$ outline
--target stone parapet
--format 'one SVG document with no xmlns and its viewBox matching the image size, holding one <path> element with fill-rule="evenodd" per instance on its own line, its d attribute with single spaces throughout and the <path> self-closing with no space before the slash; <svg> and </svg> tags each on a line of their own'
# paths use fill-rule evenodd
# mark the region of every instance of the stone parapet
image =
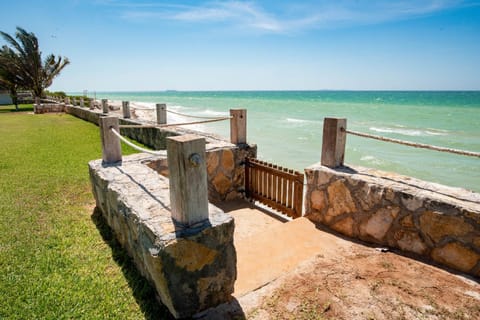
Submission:
<svg viewBox="0 0 480 320">
<path fill-rule="evenodd" d="M 207 169 L 207 178 L 209 201 L 226 201 L 243 198 L 244 196 L 245 167 L 244 163 L 246 157 L 256 158 L 256 153 L 257 149 L 255 145 L 246 145 L 238 146 L 222 141 L 217 141 L 206 144 Z M 153 158 L 145 163 L 150 167 L 162 175 L 168 177 L 168 164 L 166 158 Z"/>
<path fill-rule="evenodd" d="M 54 113 L 63 112 L 65 111 L 65 104 L 57 104 L 53 103 L 51 104 L 34 104 L 34 113 L 37 114 L 50 113 L 50 112 Z"/>
<path fill-rule="evenodd" d="M 69 105 L 65 107 L 65 112 L 83 120 L 99 125 L 99 118 L 104 114 L 100 111 L 96 110 L 91 110 L 87 108 L 78 107 L 78 106 Z"/>
<path fill-rule="evenodd" d="M 91 181 L 96 203 L 118 240 L 131 256 L 139 271 L 153 283 L 160 299 L 176 318 L 188 317 L 200 311 L 220 304 L 230 300 L 236 276 L 236 255 L 233 241 L 234 219 L 210 203 L 208 220 L 199 223 L 189 228 L 183 228 L 172 221 L 170 207 L 169 183 L 167 178 L 160 175 L 144 164 L 162 160 L 162 156 L 154 157 L 142 154 L 123 157 L 122 162 L 115 165 L 103 165 L 101 160 L 90 161 L 89 168 Z"/>
<path fill-rule="evenodd" d="M 305 169 L 307 180 L 307 188 L 305 202 L 305 216 L 315 222 L 320 223 L 342 234 L 369 242 L 392 247 L 428 258 L 438 263 L 475 276 L 480 277 L 480 194 L 460 188 L 453 188 L 391 173 L 359 167 L 344 167 L 332 169 L 317 164 Z"/>
<path fill-rule="evenodd" d="M 206 142 L 208 184 L 209 196 L 210 201 L 221 201 L 242 198 L 244 195 L 244 165 L 246 157 L 256 158 L 257 154 L 257 146 L 252 144 L 240 144 L 236 145 L 223 140 L 217 136 L 187 129 L 169 127 L 171 128 L 121 128 L 121 134 L 141 143 L 155 150 L 166 150 L 166 141 L 168 137 L 186 134 L 195 134 L 205 138 Z M 104 115 L 100 110 L 91 110 L 84 108 L 73 106 L 66 106 L 66 112 L 80 118 L 98 125 L 100 117 Z M 166 158 L 153 160 L 146 164 L 164 176 L 168 176 L 168 166 Z M 142 125 L 138 121 L 127 119 L 120 119 L 120 124 L 133 125 Z"/>
</svg>

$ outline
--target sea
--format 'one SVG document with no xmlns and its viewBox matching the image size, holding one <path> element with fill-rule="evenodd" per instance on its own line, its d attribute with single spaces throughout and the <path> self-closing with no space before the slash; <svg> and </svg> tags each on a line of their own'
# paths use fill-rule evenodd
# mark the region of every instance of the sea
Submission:
<svg viewBox="0 0 480 320">
<path fill-rule="evenodd" d="M 347 118 L 347 129 L 392 138 L 425 144 L 476 152 L 480 152 L 480 91 L 248 91 L 206 91 L 196 92 L 174 91 L 152 92 L 88 92 L 88 96 L 98 99 L 104 98 L 116 101 L 130 101 L 132 109 L 138 108 L 138 113 L 151 121 L 155 119 L 155 103 L 167 103 L 167 109 L 181 114 L 204 117 L 228 117 L 230 109 L 247 109 L 247 141 L 258 145 L 258 158 L 283 166 L 302 171 L 307 167 L 320 161 L 322 142 L 323 118 L 328 117 Z M 460 187 L 480 192 L 480 158 L 415 148 L 351 135 L 347 135 L 345 163 L 384 170 L 450 186 Z M 192 125 L 194 129 L 229 137 L 229 121 Z M 199 121 L 168 112 L 168 123 L 176 122 Z"/>
</svg>

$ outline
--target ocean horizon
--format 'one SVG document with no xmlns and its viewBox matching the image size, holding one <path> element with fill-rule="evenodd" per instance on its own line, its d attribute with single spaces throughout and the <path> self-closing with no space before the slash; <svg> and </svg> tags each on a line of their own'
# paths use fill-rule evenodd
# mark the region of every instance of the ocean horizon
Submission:
<svg viewBox="0 0 480 320">
<path fill-rule="evenodd" d="M 229 109 L 247 109 L 247 141 L 258 145 L 258 157 L 263 160 L 301 171 L 306 167 L 320 161 L 324 117 L 338 117 L 347 119 L 347 128 L 356 131 L 420 143 L 475 152 L 480 152 L 480 91 L 417 91 L 377 90 L 373 91 L 341 90 L 266 90 L 186 91 L 167 90 L 159 91 L 87 92 L 87 96 L 115 101 L 130 100 L 132 109 L 139 108 L 138 113 L 147 120 L 154 120 L 154 103 L 166 103 L 169 110 L 195 116 L 209 116 L 216 117 L 229 115 Z M 480 158 L 471 157 L 415 148 L 348 135 L 344 164 L 376 168 L 450 186 L 460 187 L 480 192 Z M 229 121 L 215 123 L 195 125 L 194 129 L 229 137 Z M 185 122 L 191 119 L 168 113 L 168 122 Z"/>
</svg>

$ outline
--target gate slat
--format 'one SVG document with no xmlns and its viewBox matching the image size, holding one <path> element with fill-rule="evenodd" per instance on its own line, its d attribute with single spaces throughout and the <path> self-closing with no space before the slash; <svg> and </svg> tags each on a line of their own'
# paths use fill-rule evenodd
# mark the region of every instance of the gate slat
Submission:
<svg viewBox="0 0 480 320">
<path fill-rule="evenodd" d="M 290 169 L 254 159 L 248 158 L 246 162 L 245 185 L 247 197 L 259 201 L 264 204 L 288 215 L 294 218 L 301 216 L 303 203 L 303 174 Z"/>
</svg>

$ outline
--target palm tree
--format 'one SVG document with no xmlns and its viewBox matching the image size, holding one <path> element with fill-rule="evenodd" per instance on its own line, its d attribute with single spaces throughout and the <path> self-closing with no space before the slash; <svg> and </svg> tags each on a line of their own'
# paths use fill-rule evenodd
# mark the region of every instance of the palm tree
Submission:
<svg viewBox="0 0 480 320">
<path fill-rule="evenodd" d="M 64 57 L 57 57 L 52 54 L 48 55 L 42 62 L 42 54 L 39 49 L 38 40 L 34 33 L 29 33 L 18 26 L 15 35 L 16 39 L 5 32 L 0 31 L 0 34 L 11 47 L 4 45 L 0 50 L 0 70 L 9 70 L 15 74 L 20 86 L 26 89 L 31 90 L 35 97 L 42 97 L 45 89 L 50 86 L 55 78 L 69 62 L 68 58 Z M 1 74 L 0 78 L 5 79 Z"/>
<path fill-rule="evenodd" d="M 0 89 L 4 89 L 8 90 L 11 97 L 13 103 L 18 111 L 18 100 L 17 91 L 22 87 L 25 82 L 22 76 L 22 72 L 17 67 L 19 64 L 17 60 L 17 56 L 11 49 L 4 45 L 0 50 Z"/>
</svg>

